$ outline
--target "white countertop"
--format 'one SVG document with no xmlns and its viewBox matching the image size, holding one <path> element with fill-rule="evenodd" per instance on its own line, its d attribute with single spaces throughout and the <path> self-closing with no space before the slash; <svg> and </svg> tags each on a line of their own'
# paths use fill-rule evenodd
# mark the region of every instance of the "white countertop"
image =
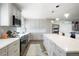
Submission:
<svg viewBox="0 0 79 59">
<path fill-rule="evenodd" d="M 79 39 L 75 39 L 63 36 L 56 34 L 44 34 L 44 36 L 48 38 L 50 40 L 55 43 L 61 48 L 65 51 L 68 52 L 79 52 Z"/>
<path fill-rule="evenodd" d="M 0 49 L 4 47 L 17 40 L 19 40 L 19 38 L 9 38 L 7 39 L 0 39 Z"/>
<path fill-rule="evenodd" d="M 22 33 L 18 34 L 19 36 L 20 37 L 21 37 L 30 33 L 31 32 L 25 32 L 27 33 Z"/>
<path fill-rule="evenodd" d="M 27 33 L 19 34 L 19 37 L 15 38 L 11 38 L 5 39 L 0 39 L 0 49 L 6 46 L 15 41 L 19 39 L 23 36 L 29 34 L 31 32 L 25 32 Z"/>
</svg>

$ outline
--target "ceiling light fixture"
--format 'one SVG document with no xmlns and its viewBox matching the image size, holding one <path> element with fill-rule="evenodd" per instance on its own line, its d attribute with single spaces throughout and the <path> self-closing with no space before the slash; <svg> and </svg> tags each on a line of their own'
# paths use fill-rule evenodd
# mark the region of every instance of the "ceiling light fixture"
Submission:
<svg viewBox="0 0 79 59">
<path fill-rule="evenodd" d="M 65 17 L 68 18 L 70 14 L 68 13 L 64 14 Z"/>
<path fill-rule="evenodd" d="M 54 23 L 53 19 L 52 21 L 51 19 L 51 23 Z"/>
<path fill-rule="evenodd" d="M 56 18 L 56 21 L 59 21 L 59 18 Z"/>
</svg>

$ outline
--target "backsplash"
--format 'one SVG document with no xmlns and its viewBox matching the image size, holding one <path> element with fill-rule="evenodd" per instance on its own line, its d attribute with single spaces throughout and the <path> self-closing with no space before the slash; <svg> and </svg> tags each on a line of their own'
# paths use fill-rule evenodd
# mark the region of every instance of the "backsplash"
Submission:
<svg viewBox="0 0 79 59">
<path fill-rule="evenodd" d="M 4 26 L 0 26 L 0 34 L 1 34 L 8 31 L 9 30 L 13 31 L 11 32 L 16 31 L 16 27 L 12 27 Z"/>
</svg>

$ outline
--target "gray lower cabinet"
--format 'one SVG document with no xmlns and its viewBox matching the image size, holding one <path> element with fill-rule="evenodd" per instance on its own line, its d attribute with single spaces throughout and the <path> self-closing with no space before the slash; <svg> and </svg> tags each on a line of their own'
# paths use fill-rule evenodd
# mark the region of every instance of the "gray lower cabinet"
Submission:
<svg viewBox="0 0 79 59">
<path fill-rule="evenodd" d="M 5 48 L 0 49 L 0 56 L 7 56 L 7 47 L 3 47 Z"/>
<path fill-rule="evenodd" d="M 8 45 L 7 49 L 8 47 L 7 52 L 8 50 L 8 56 L 19 56 L 20 54 L 20 47 L 19 40 L 16 41 L 9 45 Z"/>
<path fill-rule="evenodd" d="M 0 50 L 0 56 L 19 56 L 20 54 L 20 42 L 21 41 L 17 40 L 7 46 L 1 49 Z"/>
</svg>

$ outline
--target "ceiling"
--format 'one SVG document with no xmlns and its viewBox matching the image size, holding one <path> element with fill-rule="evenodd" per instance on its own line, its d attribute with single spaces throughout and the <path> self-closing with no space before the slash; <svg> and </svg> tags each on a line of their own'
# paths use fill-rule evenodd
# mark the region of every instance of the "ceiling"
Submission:
<svg viewBox="0 0 79 59">
<path fill-rule="evenodd" d="M 49 19 L 60 18 L 62 20 L 79 20 L 79 4 L 77 3 L 18 3 L 16 4 L 22 11 L 22 15 L 27 18 L 38 19 Z M 68 18 L 65 18 L 64 15 L 65 13 L 69 13 L 70 14 Z M 56 6 L 59 5 L 59 6 L 57 9 Z"/>
</svg>

